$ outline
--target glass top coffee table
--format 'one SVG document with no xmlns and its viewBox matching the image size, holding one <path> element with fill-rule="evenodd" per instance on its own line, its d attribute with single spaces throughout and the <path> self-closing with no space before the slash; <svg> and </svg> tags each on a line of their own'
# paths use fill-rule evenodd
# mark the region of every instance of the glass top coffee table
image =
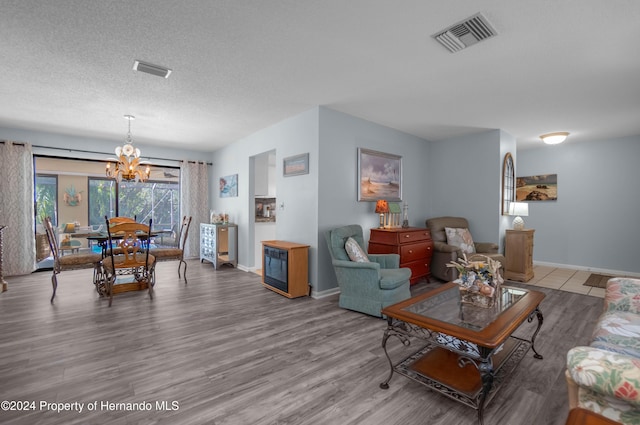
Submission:
<svg viewBox="0 0 640 425">
<path fill-rule="evenodd" d="M 389 382 L 395 372 L 421 383 L 451 398 L 478 410 L 478 423 L 483 425 L 483 411 L 485 406 L 493 397 L 505 379 L 515 368 L 531 347 L 535 358 L 543 359 L 534 346 L 535 339 L 543 322 L 543 316 L 538 306 L 545 296 L 542 292 L 512 287 L 502 286 L 493 307 L 484 308 L 462 303 L 458 285 L 450 282 L 437 289 L 384 308 L 381 312 L 387 316 L 388 326 L 384 333 L 382 344 L 391 369 L 388 378 L 379 386 L 384 389 L 389 388 Z M 392 335 L 408 347 L 413 339 L 420 341 L 421 348 L 395 365 L 387 351 L 387 342 Z M 514 332 L 526 321 L 532 322 L 535 316 L 539 322 L 530 340 L 513 336 Z"/>
</svg>

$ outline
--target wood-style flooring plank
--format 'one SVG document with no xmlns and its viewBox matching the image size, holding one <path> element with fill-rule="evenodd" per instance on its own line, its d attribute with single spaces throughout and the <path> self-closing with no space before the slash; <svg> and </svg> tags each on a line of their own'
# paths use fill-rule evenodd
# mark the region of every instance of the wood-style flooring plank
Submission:
<svg viewBox="0 0 640 425">
<path fill-rule="evenodd" d="M 0 399 L 58 403 L 84 403 L 84 412 L 55 412 L 48 410 L 0 411 L 0 423 L 13 425 L 40 424 L 119 424 L 312 425 L 321 424 L 361 425 L 476 424 L 476 411 L 448 399 L 395 373 L 387 391 L 377 386 L 388 376 L 389 366 L 381 346 L 386 321 L 337 307 L 337 295 L 318 300 L 307 297 L 287 299 L 261 286 L 259 276 L 227 267 L 215 271 L 210 264 L 191 260 L 188 266 L 189 284 L 177 278 L 177 262 L 158 263 L 154 300 L 150 300 L 146 290 L 115 295 L 112 307 L 93 290 L 90 269 L 61 272 L 57 294 L 53 304 L 48 303 L 51 294 L 50 271 L 8 278 L 9 291 L 0 295 Z M 575 345 L 587 344 L 596 320 L 602 309 L 602 298 L 540 288 L 547 296 L 541 306 L 545 320 L 535 345 L 545 360 L 535 360 L 530 351 L 485 411 L 485 424 L 515 425 L 564 424 L 568 411 L 564 373 L 566 352 Z M 151 409 L 119 410 L 100 406 L 101 402 L 122 403 L 150 403 Z M 394 339 L 389 341 L 389 352 L 397 361 L 417 346 L 404 347 Z M 423 282 L 411 287 L 414 294 L 430 290 L 440 284 Z M 518 330 L 518 335 L 531 336 L 536 320 Z M 97 410 L 88 412 L 87 405 L 98 401 Z"/>
</svg>

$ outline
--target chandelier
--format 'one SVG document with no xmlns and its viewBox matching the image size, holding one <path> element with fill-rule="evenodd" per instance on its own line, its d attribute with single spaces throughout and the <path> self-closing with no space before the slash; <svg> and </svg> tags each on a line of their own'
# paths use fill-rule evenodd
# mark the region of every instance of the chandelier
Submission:
<svg viewBox="0 0 640 425">
<path fill-rule="evenodd" d="M 129 121 L 128 128 L 128 132 L 123 146 L 119 146 L 115 148 L 115 152 L 118 158 L 113 170 L 109 161 L 106 166 L 106 177 L 113 178 L 118 182 L 123 180 L 128 181 L 133 180 L 143 182 L 149 178 L 150 172 L 150 167 L 148 164 L 143 171 L 140 157 L 140 150 L 134 147 L 131 135 L 131 121 L 136 118 L 132 115 L 126 115 L 123 117 Z"/>
</svg>

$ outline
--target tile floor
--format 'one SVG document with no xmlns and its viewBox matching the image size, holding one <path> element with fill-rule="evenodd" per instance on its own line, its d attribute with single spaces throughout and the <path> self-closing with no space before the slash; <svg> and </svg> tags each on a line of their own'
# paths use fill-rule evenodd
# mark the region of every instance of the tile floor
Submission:
<svg viewBox="0 0 640 425">
<path fill-rule="evenodd" d="M 524 284 L 583 294 L 597 297 L 604 298 L 605 289 L 600 288 L 585 286 L 583 284 L 592 272 L 588 271 L 553 267 L 540 265 L 534 265 L 534 278 Z"/>
</svg>

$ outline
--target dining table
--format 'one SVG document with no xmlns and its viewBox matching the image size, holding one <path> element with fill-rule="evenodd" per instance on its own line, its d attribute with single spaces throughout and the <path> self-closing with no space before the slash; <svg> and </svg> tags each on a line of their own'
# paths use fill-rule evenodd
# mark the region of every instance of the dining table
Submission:
<svg viewBox="0 0 640 425">
<path fill-rule="evenodd" d="M 101 252 L 103 258 L 107 256 L 108 252 L 108 245 L 109 235 L 105 232 L 87 232 L 83 233 L 75 233 L 71 234 L 72 238 L 84 238 L 88 240 L 90 245 L 94 243 L 101 247 Z M 110 235 L 112 240 L 121 240 L 123 236 L 122 234 L 116 234 L 118 233 Z M 150 235 L 152 239 L 153 238 L 158 236 L 164 232 L 160 231 L 151 231 Z M 138 238 L 142 241 L 146 241 L 148 237 L 146 233 L 138 235 Z"/>
</svg>

